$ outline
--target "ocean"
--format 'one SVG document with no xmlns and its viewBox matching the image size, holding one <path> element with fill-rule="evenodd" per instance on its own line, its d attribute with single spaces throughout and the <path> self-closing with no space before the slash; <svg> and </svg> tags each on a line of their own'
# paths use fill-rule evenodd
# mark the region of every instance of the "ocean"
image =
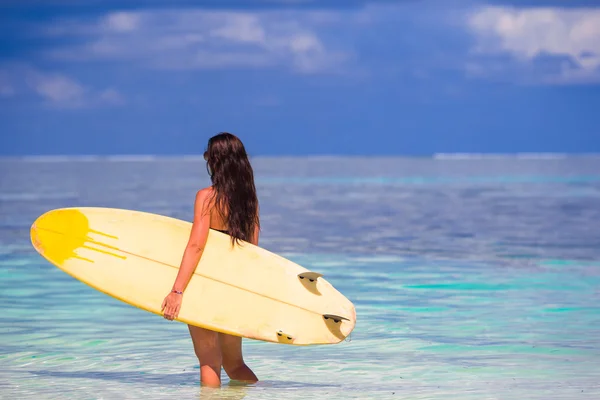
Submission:
<svg viewBox="0 0 600 400">
<path fill-rule="evenodd" d="M 29 228 L 38 215 L 56 207 L 95 206 L 135 209 L 191 220 L 195 191 L 209 183 L 204 162 L 198 157 L 51 157 L 5 158 L 0 160 L 0 356 L 0 398 L 27 399 L 331 399 L 600 399 L 600 157 L 534 156 L 481 157 L 464 155 L 414 158 L 340 157 L 252 158 L 263 221 L 260 245 L 323 275 L 356 305 L 358 323 L 350 339 L 336 345 L 299 347 L 244 340 L 245 360 L 262 381 L 254 385 L 231 384 L 224 373 L 222 389 L 200 388 L 198 366 L 186 326 L 131 307 L 76 281 L 40 257 L 30 244 Z"/>
</svg>

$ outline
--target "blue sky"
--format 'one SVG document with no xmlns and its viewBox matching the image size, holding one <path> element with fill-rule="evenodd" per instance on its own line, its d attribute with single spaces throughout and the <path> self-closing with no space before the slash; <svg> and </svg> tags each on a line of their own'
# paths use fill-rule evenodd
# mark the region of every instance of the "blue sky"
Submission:
<svg viewBox="0 0 600 400">
<path fill-rule="evenodd" d="M 444 152 L 600 152 L 600 6 L 597 1 L 427 1 L 312 1 L 308 0 L 234 1 L 145 1 L 4 0 L 0 6 L 0 155 L 47 154 L 201 154 L 208 138 L 221 130 L 239 134 L 253 155 L 345 154 L 353 155 L 424 155 Z"/>
</svg>

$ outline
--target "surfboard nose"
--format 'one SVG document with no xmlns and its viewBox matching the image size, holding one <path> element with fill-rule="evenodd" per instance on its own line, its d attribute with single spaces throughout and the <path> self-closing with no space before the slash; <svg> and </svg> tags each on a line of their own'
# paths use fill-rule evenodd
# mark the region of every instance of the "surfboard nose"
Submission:
<svg viewBox="0 0 600 400">
<path fill-rule="evenodd" d="M 41 251 L 41 243 L 39 240 L 37 233 L 37 229 L 36 222 L 35 222 L 31 225 L 30 230 L 30 240 L 35 250 L 39 252 Z"/>
<path fill-rule="evenodd" d="M 40 215 L 35 219 L 30 228 L 30 240 L 34 248 L 41 254 L 43 254 L 43 248 L 42 241 L 40 238 L 40 228 L 43 228 L 45 221 L 52 218 L 52 214 L 56 213 L 57 210 L 50 210 Z"/>
<path fill-rule="evenodd" d="M 90 229 L 89 222 L 86 216 L 80 211 L 76 209 L 63 208 L 48 211 L 37 218 L 32 225 L 30 232 L 31 240 L 33 246 L 41 255 L 57 265 L 61 265 L 67 260 L 77 256 L 75 252 L 87 242 Z"/>
</svg>

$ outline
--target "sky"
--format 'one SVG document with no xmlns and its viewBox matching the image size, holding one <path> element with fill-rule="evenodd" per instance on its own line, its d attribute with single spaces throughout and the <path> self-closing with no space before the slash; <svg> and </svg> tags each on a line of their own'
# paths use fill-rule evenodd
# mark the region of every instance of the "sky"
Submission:
<svg viewBox="0 0 600 400">
<path fill-rule="evenodd" d="M 262 0 L 149 1 L 3 0 L 0 4 L 0 156 L 39 155 L 202 154 L 209 137 L 224 130 L 240 136 L 251 155 L 399 155 L 420 156 L 438 153 L 600 153 L 600 2 L 577 0 L 398 0 L 394 1 Z"/>
</svg>

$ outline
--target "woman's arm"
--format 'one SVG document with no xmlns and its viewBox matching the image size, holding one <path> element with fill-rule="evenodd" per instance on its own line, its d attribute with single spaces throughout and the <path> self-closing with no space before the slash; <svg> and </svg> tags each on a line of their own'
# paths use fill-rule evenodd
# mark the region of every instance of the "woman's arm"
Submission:
<svg viewBox="0 0 600 400">
<path fill-rule="evenodd" d="M 200 260 L 207 240 L 210 224 L 209 189 L 203 189 L 196 194 L 194 209 L 194 218 L 188 242 L 184 252 L 177 277 L 173 286 L 174 291 L 184 292 L 194 272 L 196 267 Z"/>
<path fill-rule="evenodd" d="M 183 294 L 201 258 L 208 236 L 210 224 L 210 189 L 206 188 L 199 191 L 196 196 L 194 207 L 194 217 L 190 234 L 182 259 L 179 270 L 171 291 L 164 300 L 161 308 L 164 312 L 164 318 L 172 320 L 176 318 L 180 309 Z"/>
</svg>

